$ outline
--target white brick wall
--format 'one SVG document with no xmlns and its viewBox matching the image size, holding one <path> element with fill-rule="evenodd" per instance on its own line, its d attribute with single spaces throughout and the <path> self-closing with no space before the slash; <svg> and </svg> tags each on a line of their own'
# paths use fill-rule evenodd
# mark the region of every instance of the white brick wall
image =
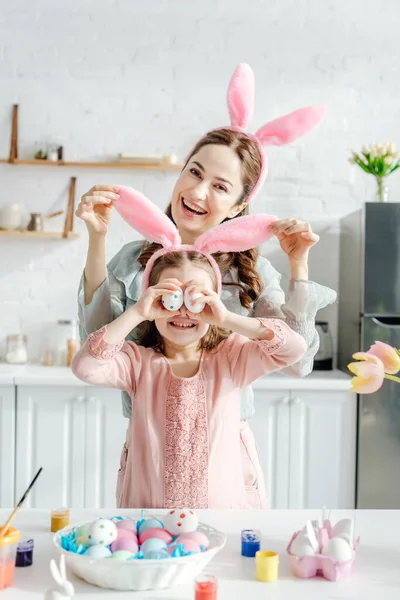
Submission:
<svg viewBox="0 0 400 600">
<path fill-rule="evenodd" d="M 270 150 L 270 178 L 254 208 L 311 221 L 322 239 L 311 255 L 311 277 L 337 288 L 338 253 L 337 218 L 373 198 L 374 180 L 360 172 L 351 171 L 347 158 L 350 149 L 379 140 L 400 140 L 399 63 L 398 38 L 400 10 L 399 0 L 318 2 L 314 0 L 223 0 L 183 1 L 101 0 L 63 2 L 52 0 L 0 0 L 0 156 L 8 156 L 11 104 L 20 103 L 19 156 L 30 157 L 42 140 L 63 144 L 67 160 L 101 160 L 114 157 L 120 150 L 141 153 L 176 153 L 182 158 L 197 136 L 213 127 L 227 123 L 225 96 L 229 78 L 238 62 L 248 61 L 255 69 L 257 90 L 254 126 L 306 104 L 325 103 L 331 108 L 328 120 L 316 131 L 290 147 Z M 1 238 L 0 305 L 0 355 L 6 335 L 21 328 L 29 335 L 31 358 L 38 358 L 43 334 L 57 319 L 76 316 L 76 288 L 85 257 L 86 239 L 84 227 L 76 223 L 82 239 L 68 242 Z M 12 201 L 22 203 L 28 211 L 49 212 L 65 206 L 69 176 L 78 175 L 77 198 L 95 183 L 122 183 L 140 188 L 163 206 L 167 203 L 174 179 L 174 174 L 23 167 L 0 165 L 0 206 Z M 116 218 L 109 236 L 108 251 L 110 256 L 135 235 Z M 286 259 L 275 244 L 267 249 L 275 267 L 287 274 Z M 393 201 L 400 189 L 400 177 L 395 173 L 390 183 Z M 336 307 L 325 311 L 335 331 Z"/>
</svg>

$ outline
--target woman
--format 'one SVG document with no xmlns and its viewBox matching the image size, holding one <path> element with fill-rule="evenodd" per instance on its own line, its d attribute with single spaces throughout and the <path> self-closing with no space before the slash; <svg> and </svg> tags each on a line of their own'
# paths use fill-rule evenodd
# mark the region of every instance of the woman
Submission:
<svg viewBox="0 0 400 600">
<path fill-rule="evenodd" d="M 310 224 L 299 220 L 285 219 L 276 222 L 273 230 L 289 260 L 291 277 L 287 301 L 280 286 L 280 275 L 265 258 L 259 256 L 257 249 L 234 253 L 222 253 L 215 256 L 223 276 L 222 300 L 229 310 L 238 314 L 282 319 L 305 339 L 308 349 L 301 361 L 282 371 L 289 375 L 303 377 L 311 371 L 314 357 L 319 347 L 319 340 L 315 325 L 315 312 L 336 300 L 336 292 L 308 280 L 308 257 L 310 248 L 320 239 L 312 230 Z M 238 106 L 236 72 L 229 87 L 234 83 L 237 116 L 242 124 L 232 121 L 232 126 L 211 131 L 196 144 L 176 182 L 166 214 L 175 222 L 184 243 L 191 244 L 203 233 L 223 221 L 248 214 L 248 203 L 258 190 L 266 175 L 266 160 L 258 139 L 246 133 Z M 112 210 L 112 201 L 118 201 L 118 187 L 98 185 L 82 196 L 76 215 L 85 221 L 89 235 L 88 256 L 79 291 L 79 313 L 81 340 L 117 317 L 140 298 L 143 266 L 159 246 L 133 242 L 124 246 L 106 267 L 105 241 Z M 248 495 L 258 497 L 258 489 L 264 489 L 262 472 L 257 468 L 255 441 L 247 421 L 253 414 L 253 391 L 249 388 L 244 391 L 241 406 L 241 435 L 243 468 Z M 264 141 L 280 144 L 293 140 L 316 124 L 315 116 L 305 123 L 303 115 L 293 114 L 264 126 Z M 123 415 L 130 419 L 133 400 L 123 392 Z M 127 339 L 136 339 L 134 330 Z M 265 506 L 267 500 L 263 497 L 260 506 Z"/>
</svg>

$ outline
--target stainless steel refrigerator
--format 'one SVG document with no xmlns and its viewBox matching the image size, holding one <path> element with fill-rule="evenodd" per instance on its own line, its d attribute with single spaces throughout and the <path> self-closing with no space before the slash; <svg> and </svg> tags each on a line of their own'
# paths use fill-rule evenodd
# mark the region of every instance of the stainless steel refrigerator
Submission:
<svg viewBox="0 0 400 600">
<path fill-rule="evenodd" d="M 349 373 L 347 367 L 353 353 L 359 350 L 367 350 L 377 339 L 400 349 L 400 203 L 367 203 L 362 209 L 343 218 L 340 224 L 339 319 L 338 362 L 340 368 Z M 381 389 L 370 395 L 358 395 L 357 452 L 357 470 L 355 500 L 357 508 L 400 508 L 400 384 L 386 380 Z"/>
</svg>

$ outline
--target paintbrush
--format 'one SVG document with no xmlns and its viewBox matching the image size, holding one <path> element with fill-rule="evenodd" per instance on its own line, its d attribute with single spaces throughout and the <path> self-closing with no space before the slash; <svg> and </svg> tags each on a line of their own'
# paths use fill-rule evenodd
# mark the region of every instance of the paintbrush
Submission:
<svg viewBox="0 0 400 600">
<path fill-rule="evenodd" d="M 16 506 L 5 524 L 0 532 L 0 537 L 4 536 L 6 533 L 11 523 L 15 517 L 17 512 L 22 505 L 25 500 L 26 497 L 31 489 L 35 483 L 42 470 L 42 466 L 38 471 L 28 487 L 19 502 Z"/>
</svg>

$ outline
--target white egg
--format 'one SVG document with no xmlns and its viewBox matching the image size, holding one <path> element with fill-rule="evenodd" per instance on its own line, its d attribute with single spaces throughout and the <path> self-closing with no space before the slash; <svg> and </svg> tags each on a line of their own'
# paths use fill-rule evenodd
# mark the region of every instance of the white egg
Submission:
<svg viewBox="0 0 400 600">
<path fill-rule="evenodd" d="M 185 305 L 192 313 L 196 314 L 201 313 L 205 306 L 205 303 L 194 304 L 194 301 L 204 296 L 202 293 L 197 293 L 190 295 L 189 292 L 196 286 L 189 286 L 184 293 L 184 301 Z"/>
<path fill-rule="evenodd" d="M 103 518 L 99 518 L 94 521 L 90 526 L 88 532 L 87 537 L 89 545 L 95 545 L 100 544 L 108 546 L 117 539 L 118 530 L 114 522 L 108 519 Z"/>
<path fill-rule="evenodd" d="M 183 304 L 183 294 L 180 289 L 171 294 L 164 294 L 162 297 L 162 303 L 165 308 L 170 311 L 175 311 L 180 309 Z"/>
<path fill-rule="evenodd" d="M 300 533 L 293 541 L 290 548 L 290 553 L 300 558 L 306 556 L 314 555 L 315 552 L 308 537 Z"/>
<path fill-rule="evenodd" d="M 182 533 L 186 533 L 193 532 L 197 530 L 198 523 L 198 519 L 196 515 L 193 510 L 187 509 L 176 509 L 172 510 L 165 515 L 164 520 L 164 526 L 167 531 L 172 535 L 179 535 Z"/>
<path fill-rule="evenodd" d="M 352 559 L 353 555 L 352 550 L 349 544 L 344 540 L 340 538 L 336 537 L 337 538 L 332 538 L 327 542 L 323 548 L 322 553 L 325 556 L 332 558 L 335 563 L 341 563 L 346 562 Z"/>
</svg>

